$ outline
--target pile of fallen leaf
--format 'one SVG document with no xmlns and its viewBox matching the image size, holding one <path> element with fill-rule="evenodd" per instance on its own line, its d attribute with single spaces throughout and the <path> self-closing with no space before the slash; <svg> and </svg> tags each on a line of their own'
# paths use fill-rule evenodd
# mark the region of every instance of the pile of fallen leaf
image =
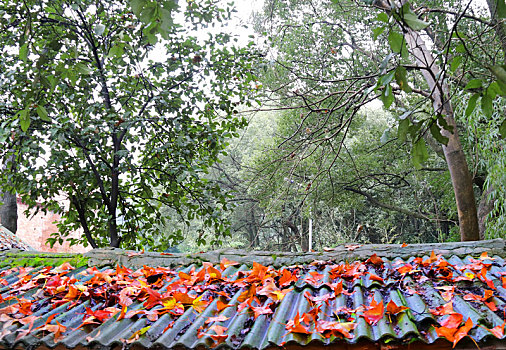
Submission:
<svg viewBox="0 0 506 350">
<path fill-rule="evenodd" d="M 0 295 L 0 339 L 14 332 L 17 340 L 29 333 L 45 335 L 52 332 L 55 343 L 69 332 L 81 329 L 89 333 L 95 328 L 114 317 L 116 321 L 132 318 L 145 318 L 148 325 L 123 341 L 130 343 L 138 339 L 163 315 L 170 314 L 170 321 L 163 332 L 171 328 L 180 316 L 189 309 L 201 314 L 215 299 L 213 314 L 198 331 L 198 338 L 209 336 L 215 346 L 229 339 L 231 345 L 239 345 L 249 328 L 245 327 L 239 336 L 227 334 L 227 326 L 232 320 L 221 312 L 231 306 L 237 312 L 233 314 L 250 313 L 249 325 L 259 319 L 271 319 L 286 295 L 292 291 L 301 292 L 309 306 L 307 312 L 294 314 L 284 324 L 287 334 L 309 335 L 317 334 L 324 339 L 352 339 L 359 320 L 363 319 L 372 327 L 383 319 L 391 325 L 404 313 L 411 312 L 407 305 L 397 305 L 392 299 L 385 305 L 383 300 L 378 300 L 364 287 L 357 289 L 357 283 L 367 279 L 380 291 L 398 289 L 405 295 L 419 294 L 423 298 L 423 285 L 429 283 L 437 290 L 444 302 L 429 310 L 435 320 L 433 325 L 439 337 L 444 337 L 455 345 L 475 327 L 486 328 L 494 337 L 503 338 L 505 323 L 490 328 L 474 324 L 470 318 L 454 310 L 454 296 L 459 295 L 468 302 L 482 304 L 504 320 L 505 304 L 490 277 L 490 269 L 496 262 L 485 253 L 478 259 L 469 259 L 470 263 L 453 265 L 443 258 L 432 253 L 430 257 L 412 259 L 407 263 L 401 260 L 387 263 L 374 254 L 365 262 L 340 263 L 317 261 L 309 265 L 284 267 L 280 270 L 254 263 L 251 270 L 231 268 L 239 264 L 224 258 L 218 267 L 204 262 L 202 267 L 180 270 L 161 267 L 144 267 L 135 271 L 124 267 L 100 269 L 93 267 L 79 272 L 67 263 L 55 268 L 49 267 L 38 269 L 18 267 L 0 272 L 0 284 L 4 286 Z M 34 314 L 43 307 L 57 308 L 63 306 L 68 310 L 79 305 L 84 306 L 81 325 L 73 329 L 59 321 L 55 312 L 42 323 Z M 363 289 L 368 300 L 362 306 L 351 303 L 337 307 L 333 300 L 342 295 L 350 299 Z M 506 288 L 506 277 L 501 274 L 494 278 Z M 17 273 L 17 281 L 9 285 L 5 278 L 10 277 Z"/>
</svg>

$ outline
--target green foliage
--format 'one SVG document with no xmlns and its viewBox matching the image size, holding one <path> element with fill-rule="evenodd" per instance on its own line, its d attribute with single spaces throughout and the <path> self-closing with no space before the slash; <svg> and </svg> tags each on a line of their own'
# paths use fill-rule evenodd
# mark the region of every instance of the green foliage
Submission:
<svg viewBox="0 0 506 350">
<path fill-rule="evenodd" d="M 318 226 L 316 236 L 324 242 L 333 242 L 332 234 L 344 240 L 356 239 L 356 225 L 367 221 L 367 235 L 379 234 L 384 242 L 402 239 L 406 229 L 424 241 L 437 241 L 454 238 L 457 215 L 450 178 L 444 159 L 443 146 L 448 145 L 450 133 L 466 134 L 462 142 L 473 174 L 477 168 L 476 163 L 486 159 L 487 166 L 479 167 L 485 177 L 492 175 L 491 163 L 504 143 L 498 134 L 504 129 L 502 71 L 501 61 L 504 55 L 494 33 L 486 24 L 490 15 L 482 5 L 453 0 L 431 2 L 411 1 L 399 9 L 391 2 L 379 2 L 370 7 L 357 5 L 354 1 L 319 2 L 286 0 L 267 2 L 264 15 L 257 18 L 257 31 L 269 35 L 265 51 L 270 62 L 265 65 L 261 80 L 267 90 L 265 99 L 286 111 L 280 119 L 276 138 L 265 152 L 259 156 L 254 165 L 260 171 L 250 192 L 256 196 L 271 223 L 271 235 L 263 231 L 270 248 L 272 239 L 285 249 L 295 249 L 286 242 L 296 240 L 296 249 L 302 249 L 307 217 L 311 214 Z M 408 51 L 406 43 L 408 29 L 424 33 L 423 37 L 439 70 L 431 77 L 437 81 L 436 87 L 429 87 L 426 76 L 433 73 L 417 66 L 420 55 Z M 393 117 L 373 133 L 377 139 L 366 137 L 373 127 L 359 116 L 363 104 L 378 98 Z M 475 148 L 482 130 L 492 131 L 488 139 L 497 146 L 488 153 L 476 154 Z M 439 108 L 430 98 L 435 91 L 446 94 L 442 100 L 451 102 Z M 377 174 L 389 174 L 390 179 L 406 179 L 406 187 L 398 188 Z M 433 9 L 451 9 L 460 14 L 465 11 L 474 11 L 472 16 L 461 16 L 456 23 L 454 15 Z M 487 127 L 466 118 L 479 112 Z M 476 177 L 476 195 L 480 195 L 484 189 Z M 299 232 L 291 232 L 287 225 L 295 222 Z M 355 147 L 355 135 L 360 135 L 361 147 Z M 455 116 L 457 128 L 451 119 L 445 119 L 442 114 Z M 417 218 L 406 224 L 406 214 Z M 389 219 L 379 210 L 387 210 Z M 381 9 L 384 4 L 393 8 Z M 362 1 L 369 6 L 373 1 Z M 405 163 L 410 156 L 412 164 Z"/>
<path fill-rule="evenodd" d="M 0 268 L 10 268 L 20 266 L 27 267 L 51 266 L 55 267 L 67 262 L 71 265 L 76 268 L 88 266 L 88 258 L 80 254 L 75 254 L 71 255 L 65 254 L 57 254 L 35 253 L 28 252 L 24 253 L 8 253 L 4 255 L 3 260 L 0 261 Z"/>
<path fill-rule="evenodd" d="M 161 207 L 172 207 L 178 215 L 185 214 L 184 224 L 189 224 L 193 216 L 203 217 L 203 224 L 224 236 L 228 233 L 226 220 L 220 214 L 228 209 L 226 192 L 203 176 L 222 154 L 227 142 L 246 122 L 237 113 L 237 106 L 248 101 L 253 80 L 252 65 L 255 53 L 251 47 L 235 47 L 231 35 L 218 31 L 196 37 L 195 32 L 205 33 L 208 26 L 222 24 L 230 18 L 232 7 L 220 8 L 211 1 L 190 1 L 185 8 L 178 8 L 175 1 L 117 0 L 98 3 L 90 0 L 68 1 L 18 1 L 2 0 L 1 32 L 0 87 L 0 157 L 5 158 L 11 151 L 15 153 L 16 169 L 1 174 L 0 185 L 17 191 L 31 208 L 56 211 L 64 215 L 58 231 L 50 240 L 51 244 L 64 241 L 71 231 L 82 228 L 85 233 L 81 239 L 70 239 L 71 243 L 137 248 L 153 243 L 160 227 L 172 219 L 160 214 Z M 162 241 L 179 238 L 178 232 L 170 232 Z M 64 204 L 61 199 L 69 200 L 70 206 Z"/>
</svg>

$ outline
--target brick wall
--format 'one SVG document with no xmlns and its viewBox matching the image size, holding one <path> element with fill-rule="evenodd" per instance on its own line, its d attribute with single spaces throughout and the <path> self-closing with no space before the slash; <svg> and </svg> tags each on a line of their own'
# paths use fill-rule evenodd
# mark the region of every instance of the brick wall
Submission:
<svg viewBox="0 0 506 350">
<path fill-rule="evenodd" d="M 24 213 L 27 208 L 27 206 L 18 199 L 18 228 L 16 234 L 19 238 L 38 251 L 45 252 L 66 252 L 81 253 L 91 250 L 90 246 L 86 247 L 79 245 L 69 246 L 69 242 L 65 242 L 62 246 L 57 243 L 52 248 L 45 242 L 51 235 L 51 234 L 58 231 L 56 224 L 54 222 L 60 220 L 60 216 L 56 213 L 48 212 L 45 214 L 40 212 L 33 216 L 28 216 Z M 78 231 L 73 233 L 72 237 L 78 237 L 83 233 Z"/>
</svg>

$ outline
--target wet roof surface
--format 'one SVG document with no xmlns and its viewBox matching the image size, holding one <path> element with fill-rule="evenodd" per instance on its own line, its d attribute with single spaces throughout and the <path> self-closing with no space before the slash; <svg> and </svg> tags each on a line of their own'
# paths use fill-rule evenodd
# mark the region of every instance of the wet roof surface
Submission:
<svg viewBox="0 0 506 350">
<path fill-rule="evenodd" d="M 57 342 L 69 348 L 98 345 L 107 348 L 119 345 L 134 345 L 145 348 L 203 347 L 252 348 L 256 349 L 293 344 L 318 344 L 372 342 L 407 344 L 415 340 L 430 344 L 442 339 L 459 342 L 468 335 L 479 344 L 491 339 L 503 339 L 506 299 L 506 262 L 501 257 L 452 257 L 447 259 L 433 255 L 420 258 L 386 260 L 374 256 L 364 262 L 342 263 L 317 261 L 311 264 L 277 269 L 256 264 L 252 266 L 240 265 L 224 260 L 221 265 L 186 266 L 176 269 L 148 267 L 134 271 L 121 267 L 87 268 L 73 269 L 67 263 L 57 268 L 13 268 L 0 271 L 1 296 L 0 319 L 3 327 L 0 334 L 0 345 L 9 348 L 17 346 L 31 347 L 41 345 L 52 347 Z"/>
</svg>

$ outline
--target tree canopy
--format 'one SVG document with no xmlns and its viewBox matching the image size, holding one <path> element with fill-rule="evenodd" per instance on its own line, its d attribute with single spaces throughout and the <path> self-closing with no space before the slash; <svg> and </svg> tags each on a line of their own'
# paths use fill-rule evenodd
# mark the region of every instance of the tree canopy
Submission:
<svg viewBox="0 0 506 350">
<path fill-rule="evenodd" d="M 52 242 L 64 240 L 70 231 L 81 228 L 85 234 L 78 241 L 92 246 L 137 247 L 153 243 L 160 227 L 171 218 L 160 214 L 160 208 L 167 206 L 175 209 L 175 215 L 186 215 L 179 219 L 186 223 L 196 215 L 204 217 L 205 224 L 214 228 L 217 233 L 212 239 L 218 241 L 227 232 L 221 212 L 227 209 L 226 193 L 203 176 L 223 151 L 227 141 L 246 121 L 236 114 L 236 107 L 247 102 L 251 91 L 253 50 L 235 45 L 233 36 L 219 30 L 207 31 L 210 26 L 217 27 L 231 17 L 232 7 L 221 8 L 212 1 L 201 1 L 178 5 L 175 0 L 155 1 L 133 0 L 129 2 L 121 0 L 100 2 L 90 0 L 68 1 L 5 1 L 0 4 L 1 49 L 0 70 L 0 155 L 5 165 L 7 157 L 14 155 L 8 171 L 2 172 L 0 179 L 3 188 L 18 192 L 24 202 L 34 209 L 59 211 L 64 217 Z M 167 246 L 169 239 L 178 237 L 177 231 L 163 235 L 161 242 Z M 69 199 L 70 205 L 64 205 L 59 198 Z"/>
</svg>

